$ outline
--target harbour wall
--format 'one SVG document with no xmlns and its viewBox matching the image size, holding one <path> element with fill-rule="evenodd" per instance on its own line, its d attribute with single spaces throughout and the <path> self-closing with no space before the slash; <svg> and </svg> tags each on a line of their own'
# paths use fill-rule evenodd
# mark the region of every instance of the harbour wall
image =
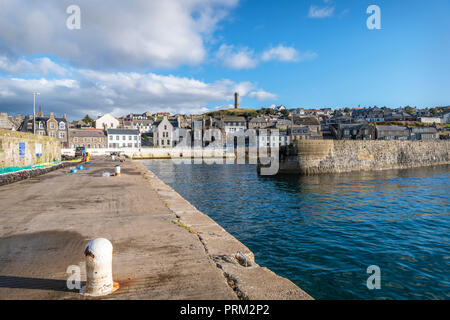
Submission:
<svg viewBox="0 0 450 320">
<path fill-rule="evenodd" d="M 143 147 L 141 148 L 88 148 L 85 150 L 94 156 L 109 155 L 112 153 L 119 153 L 133 159 L 160 159 L 183 158 L 227 158 L 229 157 L 234 158 L 235 156 L 233 152 L 230 153 L 223 149 L 205 148 L 161 148 Z M 62 155 L 75 156 L 75 150 L 73 149 L 62 149 Z"/>
<path fill-rule="evenodd" d="M 346 140 L 303 140 L 288 148 L 282 148 L 280 152 L 280 165 L 279 174 L 298 174 L 307 175 L 327 173 L 339 173 L 343 172 L 409 168 L 415 167 L 435 165 L 450 164 L 450 141 L 441 140 L 435 141 L 400 141 Z"/>
<path fill-rule="evenodd" d="M 34 134 L 0 129 L 0 168 L 17 167 L 24 167 L 61 160 L 61 144 L 57 139 L 45 136 L 35 135 Z"/>
</svg>

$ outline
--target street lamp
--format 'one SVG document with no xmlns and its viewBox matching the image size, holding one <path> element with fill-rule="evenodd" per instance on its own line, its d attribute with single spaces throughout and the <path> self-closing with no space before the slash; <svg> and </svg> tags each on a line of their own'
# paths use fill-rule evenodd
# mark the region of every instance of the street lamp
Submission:
<svg viewBox="0 0 450 320">
<path fill-rule="evenodd" d="M 34 135 L 36 131 L 35 128 L 36 123 L 35 120 L 36 116 L 35 109 L 35 104 L 36 96 L 41 94 L 38 92 L 33 92 L 33 133 Z"/>
</svg>

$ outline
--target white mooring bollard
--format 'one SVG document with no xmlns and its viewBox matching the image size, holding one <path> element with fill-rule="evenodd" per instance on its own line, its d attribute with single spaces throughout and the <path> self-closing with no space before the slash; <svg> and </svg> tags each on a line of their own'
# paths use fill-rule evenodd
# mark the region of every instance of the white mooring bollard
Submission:
<svg viewBox="0 0 450 320">
<path fill-rule="evenodd" d="M 120 172 L 121 170 L 120 165 L 116 165 L 115 168 L 115 176 L 120 176 Z"/>
<path fill-rule="evenodd" d="M 96 238 L 98 239 L 91 240 L 86 247 L 85 252 L 87 281 L 85 289 L 83 293 L 89 296 L 102 296 L 110 294 L 117 290 L 119 287 L 119 283 L 113 282 L 112 273 L 112 263 L 113 247 L 110 241 L 104 238 Z"/>
</svg>

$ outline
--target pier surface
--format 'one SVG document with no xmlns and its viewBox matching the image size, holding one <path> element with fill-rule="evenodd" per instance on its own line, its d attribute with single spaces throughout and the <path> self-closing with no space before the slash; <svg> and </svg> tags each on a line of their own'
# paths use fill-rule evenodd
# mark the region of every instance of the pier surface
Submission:
<svg viewBox="0 0 450 320">
<path fill-rule="evenodd" d="M 208 217 L 200 212 L 138 162 L 127 160 L 121 164 L 121 177 L 102 177 L 104 169 L 112 173 L 116 163 L 108 159 L 96 159 L 85 167 L 93 167 L 70 175 L 68 168 L 58 170 L 33 178 L 0 187 L 0 299 L 88 299 L 75 289 L 69 291 L 67 284 L 69 266 L 79 266 L 82 284 L 86 281 L 83 251 L 89 240 L 100 237 L 108 238 L 114 246 L 113 267 L 113 277 L 120 285 L 119 290 L 103 299 L 274 299 L 312 299 L 307 294 L 291 282 L 258 265 L 253 260 L 253 254 L 243 245 Z M 248 257 L 249 265 L 244 266 L 234 256 L 238 250 Z"/>
</svg>

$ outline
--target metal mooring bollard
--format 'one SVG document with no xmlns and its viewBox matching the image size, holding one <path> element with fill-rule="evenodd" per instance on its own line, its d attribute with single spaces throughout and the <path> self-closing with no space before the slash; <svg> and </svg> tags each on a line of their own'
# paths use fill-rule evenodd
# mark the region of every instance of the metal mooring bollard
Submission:
<svg viewBox="0 0 450 320">
<path fill-rule="evenodd" d="M 112 275 L 112 263 L 113 247 L 110 241 L 104 238 L 96 238 L 98 239 L 91 240 L 86 247 L 85 252 L 87 281 L 85 290 L 83 293 L 89 296 L 102 296 L 110 294 L 114 292 L 119 288 L 119 283 L 113 282 Z"/>
<path fill-rule="evenodd" d="M 120 165 L 116 165 L 115 168 L 115 176 L 120 176 L 120 169 L 121 171 Z"/>
</svg>

